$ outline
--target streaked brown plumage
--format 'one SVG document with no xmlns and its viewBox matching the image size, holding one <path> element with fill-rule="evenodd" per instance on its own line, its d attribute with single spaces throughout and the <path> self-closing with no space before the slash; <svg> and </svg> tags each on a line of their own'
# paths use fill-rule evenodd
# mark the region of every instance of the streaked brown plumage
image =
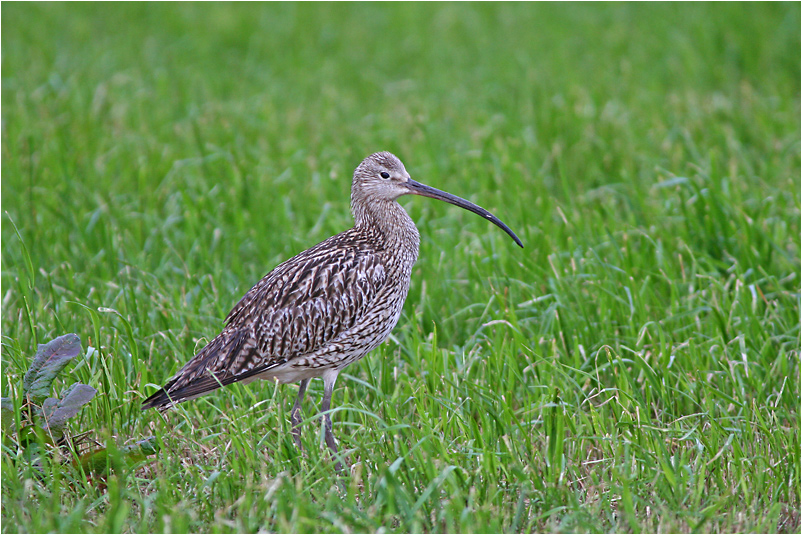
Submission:
<svg viewBox="0 0 802 535">
<path fill-rule="evenodd" d="M 388 152 L 379 152 L 367 157 L 355 170 L 352 184 L 351 205 L 355 226 L 316 245 L 279 265 L 255 285 L 229 313 L 224 330 L 201 350 L 161 389 L 142 402 L 143 409 L 154 407 L 164 409 L 235 382 L 249 382 L 258 378 L 276 380 L 281 383 L 300 382 L 299 393 L 291 413 L 294 436 L 299 447 L 300 405 L 310 378 L 323 377 L 324 396 L 321 408 L 324 417 L 326 443 L 336 455 L 337 449 L 331 430 L 329 411 L 333 387 L 339 372 L 386 340 L 398 320 L 409 289 L 411 270 L 418 257 L 419 235 L 415 225 L 395 199 L 406 194 L 415 194 L 443 200 L 479 214 L 503 229 L 522 247 L 520 240 L 507 226 L 484 209 L 457 197 L 413 181 L 398 158 Z"/>
</svg>

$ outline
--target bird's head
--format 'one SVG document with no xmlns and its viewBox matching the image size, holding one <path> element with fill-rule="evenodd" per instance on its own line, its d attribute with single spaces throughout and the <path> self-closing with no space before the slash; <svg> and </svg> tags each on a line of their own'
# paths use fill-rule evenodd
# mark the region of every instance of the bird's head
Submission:
<svg viewBox="0 0 802 535">
<path fill-rule="evenodd" d="M 364 159 L 355 170 L 352 185 L 352 197 L 356 196 L 365 198 L 368 202 L 377 200 L 392 201 L 403 195 L 410 193 L 407 184 L 411 179 L 402 162 L 394 154 L 387 152 L 377 152 Z"/>
<path fill-rule="evenodd" d="M 386 151 L 372 154 L 363 160 L 356 169 L 353 177 L 351 198 L 352 210 L 356 211 L 369 205 L 384 202 L 393 202 L 401 196 L 410 194 L 423 196 L 441 200 L 478 214 L 502 229 L 521 247 L 523 246 L 520 240 L 511 229 L 495 216 L 486 210 L 470 202 L 451 194 L 412 180 L 400 159 L 391 153 Z"/>
</svg>

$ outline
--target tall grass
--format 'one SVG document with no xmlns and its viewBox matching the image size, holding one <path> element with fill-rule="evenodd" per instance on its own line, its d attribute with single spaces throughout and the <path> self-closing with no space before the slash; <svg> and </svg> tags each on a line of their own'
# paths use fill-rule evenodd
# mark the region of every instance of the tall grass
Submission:
<svg viewBox="0 0 802 535">
<path fill-rule="evenodd" d="M 119 532 L 391 531 L 396 532 L 606 531 L 799 532 L 800 523 L 800 42 L 799 4 L 27 4 L 9 3 L 2 9 L 2 395 L 13 395 L 37 344 L 73 331 L 91 348 L 69 374 L 100 391 L 77 425 L 100 441 L 126 443 L 155 434 L 161 453 L 126 477 L 111 477 L 105 490 L 56 468 L 41 482 L 11 448 L 2 454 L 2 531 Z M 247 289 L 278 262 L 349 226 L 349 175 L 364 155 L 390 149 L 404 161 L 413 178 L 478 202 L 500 216 L 525 241 L 524 251 L 480 218 L 423 198 L 402 201 L 422 232 L 421 250 L 403 316 L 390 341 L 347 370 L 334 393 L 334 426 L 351 471 L 337 478 L 316 419 L 323 385 L 312 383 L 304 409 L 303 454 L 292 444 L 288 414 L 296 389 L 267 383 L 229 387 L 165 414 L 139 411 L 139 403 L 220 330 L 222 317 Z"/>
</svg>

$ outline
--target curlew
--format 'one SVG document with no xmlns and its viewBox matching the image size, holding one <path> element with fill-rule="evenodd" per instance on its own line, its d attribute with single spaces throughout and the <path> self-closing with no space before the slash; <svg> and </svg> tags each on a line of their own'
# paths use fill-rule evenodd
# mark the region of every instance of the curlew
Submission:
<svg viewBox="0 0 802 535">
<path fill-rule="evenodd" d="M 466 200 L 412 180 L 401 161 L 388 151 L 369 155 L 355 170 L 352 183 L 351 209 L 355 222 L 354 227 L 327 239 L 279 265 L 253 286 L 228 314 L 223 331 L 204 347 L 159 390 L 142 402 L 142 408 L 166 409 L 232 383 L 265 379 L 285 383 L 300 382 L 299 392 L 291 411 L 292 430 L 296 444 L 300 447 L 301 404 L 310 379 L 323 378 L 324 392 L 321 408 L 326 443 L 336 457 L 337 449 L 329 413 L 333 388 L 338 375 L 348 365 L 360 359 L 387 339 L 399 318 L 409 289 L 411 272 L 419 253 L 419 232 L 397 198 L 410 194 L 442 200 L 480 215 L 501 228 L 522 248 L 522 243 L 512 230 L 488 211 Z"/>
</svg>

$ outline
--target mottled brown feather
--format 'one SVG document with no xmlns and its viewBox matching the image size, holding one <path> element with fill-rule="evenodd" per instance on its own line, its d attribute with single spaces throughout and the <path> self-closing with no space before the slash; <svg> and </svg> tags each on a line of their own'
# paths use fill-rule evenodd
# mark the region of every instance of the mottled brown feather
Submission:
<svg viewBox="0 0 802 535">
<path fill-rule="evenodd" d="M 324 241 L 279 265 L 259 281 L 233 308 L 226 318 L 226 326 L 221 333 L 195 355 L 161 390 L 144 401 L 143 408 L 173 404 L 204 394 L 219 387 L 253 377 L 295 357 L 313 353 L 356 324 L 386 280 L 382 251 L 363 234 L 351 229 Z"/>
</svg>

